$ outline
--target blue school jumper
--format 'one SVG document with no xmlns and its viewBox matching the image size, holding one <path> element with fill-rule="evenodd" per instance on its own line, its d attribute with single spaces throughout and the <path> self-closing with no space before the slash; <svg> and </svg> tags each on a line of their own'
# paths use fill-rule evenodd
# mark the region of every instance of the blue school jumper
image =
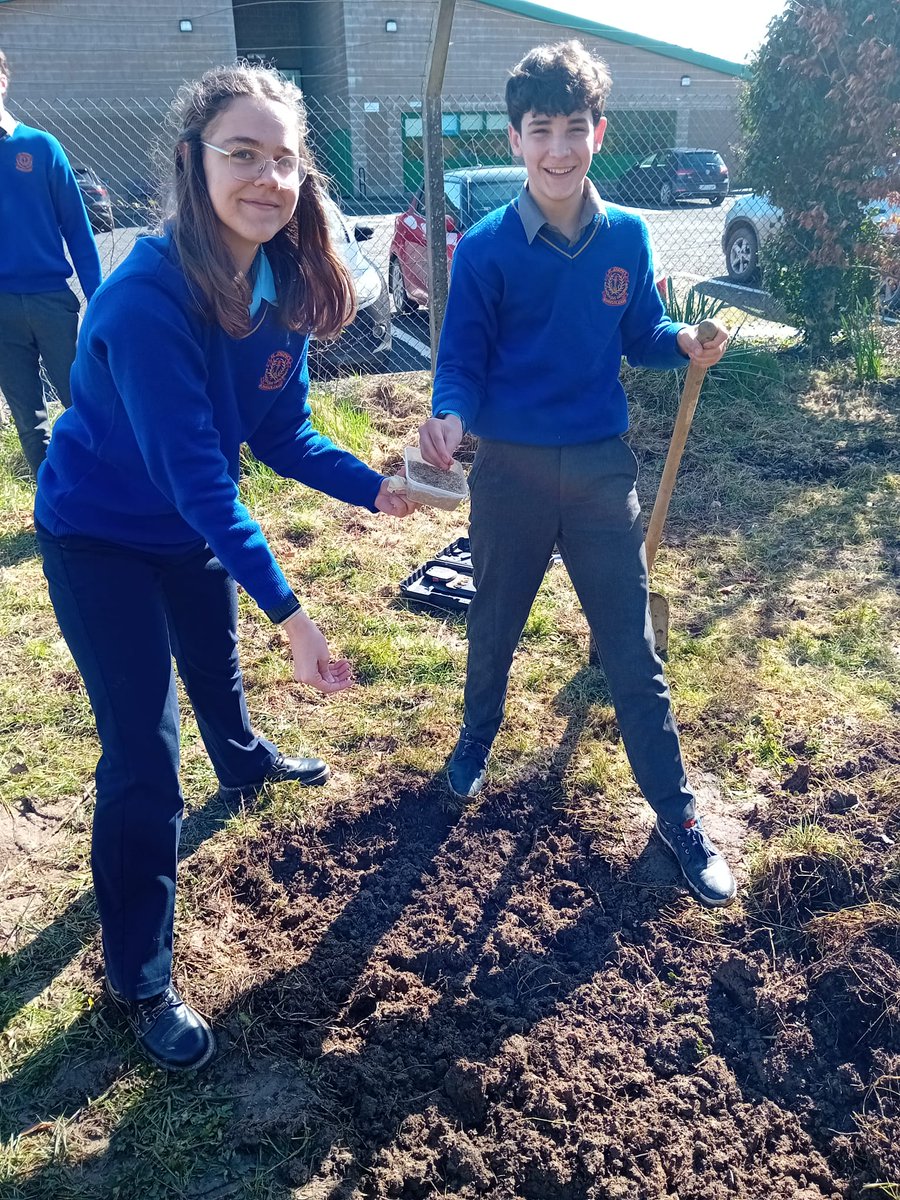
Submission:
<svg viewBox="0 0 900 1200">
<path fill-rule="evenodd" d="M 529 245 L 515 202 L 488 215 L 461 239 L 454 256 L 450 296 L 442 329 L 434 388 L 434 412 L 453 411 L 461 416 L 464 426 L 480 437 L 533 445 L 573 445 L 619 435 L 628 429 L 627 401 L 619 377 L 623 354 L 633 365 L 664 369 L 687 365 L 675 342 L 680 326 L 667 317 L 655 284 L 648 230 L 640 215 L 606 204 L 575 245 L 567 245 L 545 227 Z"/>
<path fill-rule="evenodd" d="M 247 336 L 235 338 L 202 317 L 193 302 L 170 236 L 140 239 L 122 266 L 99 288 L 85 317 L 72 378 L 73 407 L 58 419 L 39 479 L 35 518 L 53 535 L 77 534 L 143 550 L 180 551 L 206 543 L 237 582 L 275 621 L 297 602 L 258 525 L 238 496 L 240 446 L 246 441 L 256 457 L 277 472 L 347 502 L 371 508 L 384 478 L 313 430 L 308 399 L 307 334 L 287 330 L 278 320 L 278 308 L 264 301 Z"/>
</svg>

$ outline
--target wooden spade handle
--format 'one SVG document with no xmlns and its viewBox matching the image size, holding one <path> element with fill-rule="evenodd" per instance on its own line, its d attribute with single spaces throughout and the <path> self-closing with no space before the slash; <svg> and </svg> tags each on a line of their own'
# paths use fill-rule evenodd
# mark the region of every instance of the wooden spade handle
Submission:
<svg viewBox="0 0 900 1200">
<path fill-rule="evenodd" d="M 652 568 L 665 524 L 678 470 L 697 404 L 706 368 L 690 362 L 662 475 L 645 538 L 645 543 L 648 571 Z M 718 332 L 718 326 L 712 320 L 704 320 L 698 326 L 697 339 L 704 344 L 713 340 Z"/>
</svg>

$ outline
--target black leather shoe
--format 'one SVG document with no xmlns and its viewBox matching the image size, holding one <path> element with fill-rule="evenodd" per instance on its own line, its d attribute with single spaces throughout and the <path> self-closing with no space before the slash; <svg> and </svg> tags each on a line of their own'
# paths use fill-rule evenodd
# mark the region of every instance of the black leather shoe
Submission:
<svg viewBox="0 0 900 1200">
<path fill-rule="evenodd" d="M 168 1070 L 183 1071 L 197 1070 L 206 1064 L 215 1052 L 216 1044 L 213 1032 L 202 1016 L 185 1003 L 171 984 L 160 994 L 145 1000 L 128 1000 L 118 995 L 107 981 L 104 987 L 113 1006 L 125 1017 L 147 1056 L 158 1065 Z"/>
<path fill-rule="evenodd" d="M 656 832 L 675 857 L 690 891 L 707 907 L 721 907 L 730 904 L 736 896 L 737 886 L 727 862 L 705 833 L 700 819 L 695 817 L 683 822 L 670 823 L 657 816 Z"/>
<path fill-rule="evenodd" d="M 320 758 L 289 758 L 279 753 L 263 780 L 257 783 L 234 787 L 220 785 L 219 796 L 228 803 L 255 798 L 268 783 L 296 782 L 302 786 L 314 786 L 323 785 L 331 775 L 329 766 Z"/>
<path fill-rule="evenodd" d="M 486 777 L 490 746 L 472 739 L 463 729 L 457 744 L 447 764 L 447 777 L 451 790 L 458 798 L 469 798 L 477 796 L 482 790 Z"/>
</svg>

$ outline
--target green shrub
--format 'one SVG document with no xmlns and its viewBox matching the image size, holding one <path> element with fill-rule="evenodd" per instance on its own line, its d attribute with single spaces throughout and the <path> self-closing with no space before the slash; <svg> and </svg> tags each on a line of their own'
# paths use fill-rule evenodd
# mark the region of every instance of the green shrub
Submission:
<svg viewBox="0 0 900 1200">
<path fill-rule="evenodd" d="M 743 106 L 745 175 L 755 190 L 765 194 L 784 212 L 780 233 L 766 246 L 765 282 L 794 322 L 802 327 L 807 343 L 817 354 L 828 350 L 841 324 L 841 312 L 873 300 L 881 273 L 896 273 L 897 245 L 885 237 L 866 206 L 891 195 L 900 185 L 891 171 L 900 131 L 900 7 L 895 0 L 790 0 L 783 14 L 771 23 L 767 39 L 753 63 Z"/>
</svg>

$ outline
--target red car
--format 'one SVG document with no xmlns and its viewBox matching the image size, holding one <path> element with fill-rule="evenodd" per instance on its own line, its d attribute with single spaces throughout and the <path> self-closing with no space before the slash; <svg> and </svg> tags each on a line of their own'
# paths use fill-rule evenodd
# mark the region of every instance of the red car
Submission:
<svg viewBox="0 0 900 1200">
<path fill-rule="evenodd" d="M 527 176 L 525 166 L 461 168 L 444 173 L 445 192 L 448 271 L 458 241 L 465 231 L 490 212 L 515 198 Z M 389 257 L 389 273 L 388 284 L 395 313 L 400 314 L 428 304 L 426 233 L 424 186 L 413 197 L 405 211 L 396 217 Z M 667 290 L 665 273 L 657 267 L 655 274 L 657 287 L 665 303 Z"/>
<path fill-rule="evenodd" d="M 459 168 L 445 173 L 444 180 L 447 221 L 447 242 L 448 270 L 457 243 L 466 230 L 487 214 L 509 202 L 518 194 L 527 174 L 524 166 Z M 425 205 L 423 186 L 411 200 L 407 210 L 396 217 L 389 259 L 389 286 L 395 312 L 409 311 L 428 302 Z"/>
</svg>

